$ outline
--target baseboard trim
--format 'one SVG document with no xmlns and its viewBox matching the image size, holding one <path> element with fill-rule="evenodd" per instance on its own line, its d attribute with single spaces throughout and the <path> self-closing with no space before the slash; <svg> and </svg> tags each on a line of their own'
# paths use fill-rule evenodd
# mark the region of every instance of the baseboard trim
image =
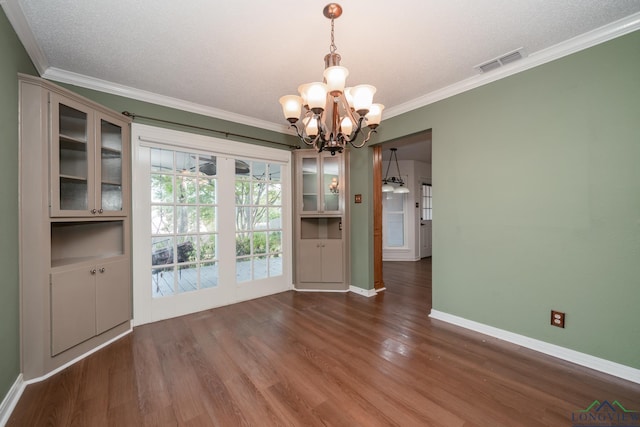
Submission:
<svg viewBox="0 0 640 427">
<path fill-rule="evenodd" d="M 640 369 L 634 368 L 604 359 L 559 346 L 518 334 L 507 331 L 484 324 L 432 309 L 429 315 L 431 318 L 442 321 L 493 337 L 570 362 L 614 376 L 636 383 L 640 384 Z"/>
<path fill-rule="evenodd" d="M 19 374 L 16 380 L 0 404 L 0 427 L 4 427 L 8 421 L 12 412 L 17 404 L 26 386 L 23 380 L 23 375 Z"/>
<path fill-rule="evenodd" d="M 370 297 L 377 295 L 377 293 L 376 289 L 364 289 L 359 287 L 353 286 L 349 286 L 349 291 L 363 296 Z"/>
<path fill-rule="evenodd" d="M 127 335 L 133 331 L 131 325 L 128 330 L 120 334 L 108 341 L 75 358 L 68 362 L 42 376 L 31 379 L 24 382 L 25 386 L 45 380 L 58 373 L 70 366 L 85 358 L 103 348 Z"/>
<path fill-rule="evenodd" d="M 321 289 L 303 289 L 295 288 L 294 286 L 293 290 L 299 292 L 315 292 L 336 293 L 346 293 L 350 291 L 345 289 L 341 290 Z"/>
</svg>

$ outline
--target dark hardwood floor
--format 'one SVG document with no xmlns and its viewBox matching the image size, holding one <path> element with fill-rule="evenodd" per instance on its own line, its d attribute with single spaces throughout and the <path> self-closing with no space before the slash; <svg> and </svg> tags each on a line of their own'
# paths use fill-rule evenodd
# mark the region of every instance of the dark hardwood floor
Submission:
<svg viewBox="0 0 640 427">
<path fill-rule="evenodd" d="M 619 401 L 627 409 L 640 411 L 640 386 L 513 345 L 428 318 L 431 302 L 431 259 L 416 262 L 384 263 L 386 291 L 373 298 L 350 294 L 288 292 L 135 328 L 133 333 L 45 381 L 27 387 L 7 426 L 268 426 L 275 425 L 304 426 L 572 426 L 572 413 L 584 409 L 595 400 Z"/>
</svg>

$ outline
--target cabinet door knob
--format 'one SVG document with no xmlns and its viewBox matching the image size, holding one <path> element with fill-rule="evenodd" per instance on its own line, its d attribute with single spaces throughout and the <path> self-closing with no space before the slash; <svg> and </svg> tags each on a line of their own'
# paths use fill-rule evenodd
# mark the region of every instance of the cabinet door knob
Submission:
<svg viewBox="0 0 640 427">
<path fill-rule="evenodd" d="M 104 273 L 105 272 L 105 268 L 103 267 L 102 267 L 98 270 L 100 273 Z"/>
<path fill-rule="evenodd" d="M 103 209 L 102 208 L 98 210 L 98 213 L 102 214 L 103 213 Z"/>
<path fill-rule="evenodd" d="M 96 214 L 97 212 L 97 211 L 95 208 L 90 211 L 92 214 Z"/>
<path fill-rule="evenodd" d="M 94 268 L 90 270 L 90 274 L 93 275 L 97 274 L 96 273 L 96 269 Z"/>
</svg>

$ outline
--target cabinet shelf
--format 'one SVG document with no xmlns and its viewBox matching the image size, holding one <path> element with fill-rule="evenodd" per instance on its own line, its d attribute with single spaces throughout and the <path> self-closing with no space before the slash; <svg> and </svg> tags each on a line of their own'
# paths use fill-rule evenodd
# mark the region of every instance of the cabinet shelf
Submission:
<svg viewBox="0 0 640 427">
<path fill-rule="evenodd" d="M 87 182 L 87 177 L 77 176 L 69 175 L 65 175 L 61 174 L 59 176 L 61 180 L 73 181 L 82 182 Z"/>
<path fill-rule="evenodd" d="M 58 270 L 63 270 L 70 266 L 80 266 L 84 264 L 88 265 L 99 264 L 100 262 L 121 256 L 122 254 L 113 252 L 113 254 L 103 253 L 98 256 L 71 257 L 52 260 L 51 263 L 52 273 L 54 273 Z"/>
<path fill-rule="evenodd" d="M 59 134 L 59 138 L 61 146 L 61 148 L 67 149 L 78 150 L 86 150 L 86 146 L 87 142 L 86 139 L 77 138 L 63 134 Z"/>
</svg>

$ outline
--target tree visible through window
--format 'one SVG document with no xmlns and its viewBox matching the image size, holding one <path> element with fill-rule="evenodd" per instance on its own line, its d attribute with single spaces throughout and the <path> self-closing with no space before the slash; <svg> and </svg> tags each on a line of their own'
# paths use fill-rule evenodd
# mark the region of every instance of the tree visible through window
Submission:
<svg viewBox="0 0 640 427">
<path fill-rule="evenodd" d="M 281 166 L 277 164 L 254 161 L 237 161 L 235 190 L 236 208 L 236 276 L 238 282 L 243 282 L 282 275 L 282 221 Z"/>
<path fill-rule="evenodd" d="M 151 202 L 152 292 L 153 298 L 217 286 L 218 282 L 216 176 L 216 157 L 194 153 L 151 148 Z"/>
</svg>

